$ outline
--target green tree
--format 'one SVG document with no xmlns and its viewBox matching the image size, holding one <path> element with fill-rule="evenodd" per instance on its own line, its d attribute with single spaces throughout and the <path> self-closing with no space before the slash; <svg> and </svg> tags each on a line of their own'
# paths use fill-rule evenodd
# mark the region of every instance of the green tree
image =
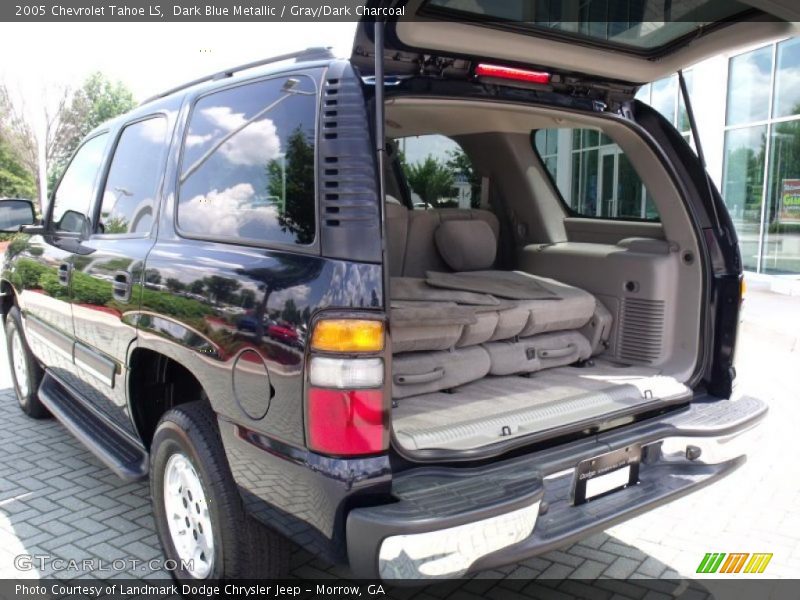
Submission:
<svg viewBox="0 0 800 600">
<path fill-rule="evenodd" d="M 179 279 L 173 278 L 166 278 L 166 285 L 169 291 L 173 293 L 183 291 L 184 285 Z"/>
<path fill-rule="evenodd" d="M 310 141 L 312 133 L 307 134 L 299 127 L 288 137 L 285 155 L 282 160 L 276 159 L 270 160 L 266 167 L 268 177 L 267 194 L 278 199 L 279 212 L 278 221 L 284 232 L 290 232 L 295 236 L 298 243 L 308 244 L 313 241 L 315 233 L 314 219 L 308 217 L 315 203 L 314 149 Z"/>
<path fill-rule="evenodd" d="M 256 296 L 255 292 L 251 289 L 246 288 L 239 291 L 240 306 L 243 308 L 248 310 L 253 308 L 256 303 Z"/>
<path fill-rule="evenodd" d="M 156 285 L 160 285 L 162 278 L 160 274 L 157 270 L 153 269 L 146 269 L 144 277 L 145 282 Z"/>
<path fill-rule="evenodd" d="M 205 290 L 205 282 L 202 280 L 193 280 L 188 286 L 189 292 L 193 294 L 202 295 Z"/>
<path fill-rule="evenodd" d="M 450 197 L 454 183 L 453 170 L 446 164 L 429 155 L 425 160 L 407 166 L 406 173 L 409 185 L 420 197 L 425 203 L 437 208 L 447 205 L 446 199 Z"/>
<path fill-rule="evenodd" d="M 217 304 L 228 301 L 231 297 L 233 293 L 237 291 L 241 284 L 234 279 L 214 275 L 203 279 L 206 289 L 212 301 Z"/>
<path fill-rule="evenodd" d="M 33 174 L 25 168 L 9 143 L 0 133 L 0 197 L 15 197 L 35 199 L 37 194 L 36 184 Z"/>
<path fill-rule="evenodd" d="M 103 223 L 104 233 L 111 234 L 128 233 L 128 227 L 127 218 L 120 216 L 116 216 L 107 220 Z"/>
<path fill-rule="evenodd" d="M 294 298 L 289 298 L 286 302 L 282 311 L 281 316 L 284 321 L 288 323 L 297 324 L 300 322 L 301 314 L 297 307 Z"/>
<path fill-rule="evenodd" d="M 69 100 L 64 102 L 58 115 L 53 118 L 53 130 L 48 151 L 48 187 L 51 189 L 81 141 L 89 132 L 102 123 L 134 108 L 136 104 L 132 93 L 121 81 L 112 82 L 98 71 L 89 76 Z"/>
<path fill-rule="evenodd" d="M 20 197 L 32 199 L 37 198 L 35 139 L 31 145 L 30 130 L 26 122 L 21 118 L 19 110 L 14 106 L 7 88 L 3 84 L 0 88 L 0 197 Z M 34 163 L 29 160 L 31 156 L 31 148 L 33 148 Z"/>
<path fill-rule="evenodd" d="M 458 148 L 448 152 L 447 166 L 455 173 L 464 176 L 470 185 L 471 195 L 471 204 L 472 208 L 479 208 L 480 204 L 481 181 L 481 177 L 476 171 L 470 158 L 462 149 Z"/>
</svg>

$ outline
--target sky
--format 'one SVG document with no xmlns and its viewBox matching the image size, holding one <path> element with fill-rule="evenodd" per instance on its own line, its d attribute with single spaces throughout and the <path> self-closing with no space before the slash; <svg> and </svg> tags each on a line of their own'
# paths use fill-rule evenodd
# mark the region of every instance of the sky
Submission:
<svg viewBox="0 0 800 600">
<path fill-rule="evenodd" d="M 330 46 L 335 55 L 346 58 L 350 55 L 356 23 L 305 23 L 30 23 L 0 24 L 0 82 L 5 84 L 33 127 L 42 147 L 44 136 L 45 109 L 56 104 L 64 87 L 76 90 L 92 72 L 101 71 L 109 78 L 124 83 L 139 101 L 193 79 L 244 63 L 309 47 Z M 40 160 L 42 167 L 40 177 L 44 177 L 44 161 Z"/>
<path fill-rule="evenodd" d="M 349 57 L 356 23 L 18 23 L 5 23 L 0 26 L 0 80 L 6 83 L 13 92 L 22 95 L 27 106 L 40 104 L 50 90 L 52 95 L 58 86 L 78 87 L 89 74 L 97 70 L 126 84 L 139 100 L 197 77 L 239 64 L 312 46 L 331 46 L 338 56 Z"/>
</svg>

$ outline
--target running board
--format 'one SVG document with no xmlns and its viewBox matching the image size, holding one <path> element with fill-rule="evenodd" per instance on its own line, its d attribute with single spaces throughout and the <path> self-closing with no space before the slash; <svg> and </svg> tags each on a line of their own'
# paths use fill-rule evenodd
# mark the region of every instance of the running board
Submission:
<svg viewBox="0 0 800 600">
<path fill-rule="evenodd" d="M 56 377 L 50 371 L 46 371 L 38 393 L 39 399 L 58 420 L 100 460 L 125 481 L 136 481 L 147 477 L 149 464 L 147 451 L 117 429 L 90 407 Z"/>
</svg>

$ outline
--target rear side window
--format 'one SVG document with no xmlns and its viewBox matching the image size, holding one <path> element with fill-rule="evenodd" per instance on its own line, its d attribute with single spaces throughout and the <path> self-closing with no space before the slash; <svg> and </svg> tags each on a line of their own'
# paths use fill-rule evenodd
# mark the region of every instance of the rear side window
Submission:
<svg viewBox="0 0 800 600">
<path fill-rule="evenodd" d="M 104 152 L 107 140 L 107 134 L 101 134 L 86 141 L 77 151 L 66 170 L 53 196 L 53 206 L 51 216 L 52 227 L 57 231 L 76 233 L 83 233 L 88 223 L 88 215 L 93 202 L 98 177 L 104 156 Z"/>
<path fill-rule="evenodd" d="M 155 117 L 128 125 L 123 131 L 118 141 L 104 189 L 100 217 L 98 225 L 98 233 L 113 234 L 122 234 L 149 233 L 152 227 L 159 184 L 167 146 L 167 123 L 165 117 Z"/>
<path fill-rule="evenodd" d="M 659 216 L 650 194 L 625 153 L 613 140 L 599 130 L 572 128 L 537 129 L 532 136 L 533 145 L 560 194 L 574 216 L 610 219 L 659 221 Z"/>
<path fill-rule="evenodd" d="M 395 140 L 398 147 L 398 155 L 402 169 L 410 190 L 413 210 L 421 210 L 436 208 L 479 208 L 481 193 L 481 178 L 475 170 L 471 160 L 458 143 L 443 135 L 431 134 L 427 135 L 406 137 Z"/>
<path fill-rule="evenodd" d="M 312 244 L 315 236 L 315 150 L 316 85 L 307 75 L 290 75 L 243 85 L 202 97 L 194 107 L 185 139 L 181 167 L 178 208 L 178 224 L 180 231 L 186 235 L 214 239 L 233 239 L 263 243 Z"/>
</svg>

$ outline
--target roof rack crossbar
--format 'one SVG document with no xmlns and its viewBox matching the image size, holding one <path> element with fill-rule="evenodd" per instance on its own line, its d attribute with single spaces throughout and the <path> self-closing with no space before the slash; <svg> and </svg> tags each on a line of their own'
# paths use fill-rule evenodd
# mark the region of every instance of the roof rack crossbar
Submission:
<svg viewBox="0 0 800 600">
<path fill-rule="evenodd" d="M 230 77 L 236 73 L 257 67 L 281 61 L 294 59 L 298 61 L 305 60 L 317 60 L 336 58 L 329 48 L 325 47 L 312 47 L 302 50 L 255 61 L 247 63 L 202 77 L 172 88 L 148 98 L 141 103 L 141 105 L 146 104 L 154 100 L 165 97 L 174 93 L 208 81 L 214 81 Z"/>
</svg>

